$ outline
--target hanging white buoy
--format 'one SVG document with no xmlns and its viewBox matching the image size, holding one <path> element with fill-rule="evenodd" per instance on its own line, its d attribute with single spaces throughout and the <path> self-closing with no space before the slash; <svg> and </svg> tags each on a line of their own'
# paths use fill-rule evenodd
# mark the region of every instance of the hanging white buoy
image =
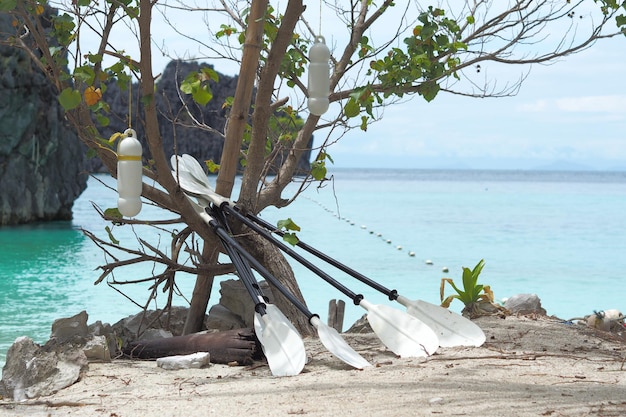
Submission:
<svg viewBox="0 0 626 417">
<path fill-rule="evenodd" d="M 137 139 L 137 135 L 134 129 L 127 129 L 124 133 L 124 137 L 120 140 L 117 151 L 118 157 L 117 167 L 118 209 L 122 215 L 128 217 L 135 217 L 141 210 L 142 203 L 140 198 L 142 190 L 142 147 L 140 143 Z"/>
<path fill-rule="evenodd" d="M 330 53 L 329 48 L 325 45 L 325 40 L 323 36 L 317 36 L 314 43 L 309 52 L 309 57 L 310 61 L 308 70 L 309 74 L 308 81 L 308 91 L 309 95 L 308 102 L 308 108 L 310 113 L 317 116 L 324 114 L 329 109 L 330 77 L 330 67 L 329 63 L 330 57 Z"/>
</svg>

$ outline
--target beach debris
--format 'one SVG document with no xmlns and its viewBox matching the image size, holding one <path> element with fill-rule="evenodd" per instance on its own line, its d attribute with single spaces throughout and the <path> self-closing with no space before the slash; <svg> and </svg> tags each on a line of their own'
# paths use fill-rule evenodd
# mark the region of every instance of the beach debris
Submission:
<svg viewBox="0 0 626 417">
<path fill-rule="evenodd" d="M 546 310 L 542 307 L 540 298 L 535 294 L 518 294 L 507 298 L 503 306 L 513 314 L 519 314 L 523 315 L 534 314 L 546 315 Z"/>
<path fill-rule="evenodd" d="M 198 369 L 210 365 L 210 352 L 199 352 L 188 355 L 179 355 L 160 358 L 156 360 L 157 367 L 167 370 L 189 369 L 192 368 Z"/>
<path fill-rule="evenodd" d="M 261 357 L 261 350 L 259 342 L 252 328 L 246 328 L 216 332 L 203 332 L 163 339 L 134 341 L 123 347 L 123 353 L 131 358 L 148 359 L 156 359 L 170 356 L 187 355 L 199 352 L 209 352 L 211 363 L 227 364 L 234 361 L 242 365 L 252 365 L 253 360 Z"/>
<path fill-rule="evenodd" d="M 614 331 L 623 328 L 625 318 L 621 311 L 614 309 L 595 311 L 594 310 L 594 314 L 585 317 L 585 321 L 587 326 L 595 328 L 600 330 L 607 331 Z"/>
</svg>

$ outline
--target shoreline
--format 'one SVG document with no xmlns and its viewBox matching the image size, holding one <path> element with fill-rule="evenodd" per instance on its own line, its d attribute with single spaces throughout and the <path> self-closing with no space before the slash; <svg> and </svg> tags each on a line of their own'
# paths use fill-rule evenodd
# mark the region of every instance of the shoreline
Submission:
<svg viewBox="0 0 626 417">
<path fill-rule="evenodd" d="M 170 371 L 157 368 L 154 361 L 115 360 L 109 363 L 91 363 L 88 370 L 77 383 L 50 396 L 18 403 L 0 399 L 0 414 L 10 416 L 144 416 L 233 415 L 285 415 L 334 416 L 338 414 L 366 416 L 443 415 L 484 416 L 529 416 L 546 415 L 569 416 L 626 416 L 626 339 L 613 334 L 578 325 L 566 324 L 556 317 L 532 316 L 482 317 L 475 321 L 485 332 L 488 341 L 481 347 L 441 348 L 430 358 L 400 358 L 385 349 L 373 334 L 345 334 L 347 342 L 374 365 L 363 370 L 352 369 L 326 351 L 316 338 L 305 339 L 309 360 L 302 373 L 293 377 L 273 377 L 264 361 L 248 367 L 234 367 L 213 364 L 207 368 Z"/>
</svg>

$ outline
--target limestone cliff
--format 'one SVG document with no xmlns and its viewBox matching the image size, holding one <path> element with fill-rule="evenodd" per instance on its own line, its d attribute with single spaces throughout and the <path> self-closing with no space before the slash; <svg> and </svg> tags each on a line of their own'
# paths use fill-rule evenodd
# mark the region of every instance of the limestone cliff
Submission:
<svg viewBox="0 0 626 417">
<path fill-rule="evenodd" d="M 234 96 L 238 78 L 219 73 L 219 83 L 211 82 L 213 99 L 204 107 L 198 105 L 188 96 L 178 92 L 178 87 L 187 75 L 209 65 L 193 62 L 171 61 L 157 80 L 156 97 L 160 130 L 164 150 L 168 159 L 175 151 L 179 154 L 188 153 L 200 161 L 209 160 L 220 163 L 223 143 L 222 133 L 228 116 L 223 104 L 228 97 Z M 104 98 L 111 107 L 110 125 L 101 132 L 105 139 L 116 132 L 122 132 L 129 126 L 127 121 L 129 93 L 121 90 L 115 83 L 107 86 Z M 310 171 L 310 151 L 306 151 L 299 162 L 298 171 L 303 173 Z M 139 85 L 135 84 L 132 91 L 133 109 L 131 114 L 138 114 L 141 104 L 137 102 Z M 140 140 L 145 146 L 145 138 L 141 123 L 133 115 L 132 126 L 137 132 Z M 102 171 L 103 167 L 98 159 L 88 160 L 88 170 L 93 171 Z M 276 158 L 276 163 L 280 163 L 290 148 L 284 144 L 285 148 L 281 156 Z M 207 129 L 197 128 L 196 121 L 211 128 Z"/>
<path fill-rule="evenodd" d="M 0 226 L 38 221 L 71 219 L 73 203 L 85 188 L 87 177 L 83 171 L 84 152 L 78 138 L 64 120 L 64 111 L 58 102 L 56 91 L 43 74 L 37 70 L 25 52 L 0 44 Z M 0 37 L 15 30 L 11 24 L 11 18 L 5 14 L 0 14 Z"/>
</svg>

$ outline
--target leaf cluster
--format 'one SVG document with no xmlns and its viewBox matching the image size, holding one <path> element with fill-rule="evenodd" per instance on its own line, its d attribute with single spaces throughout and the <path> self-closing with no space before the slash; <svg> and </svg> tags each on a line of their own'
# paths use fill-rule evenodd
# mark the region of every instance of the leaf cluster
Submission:
<svg viewBox="0 0 626 417">
<path fill-rule="evenodd" d="M 421 13 L 418 18 L 420 24 L 414 27 L 412 35 L 404 39 L 405 49 L 396 47 L 391 49 L 385 57 L 371 62 L 370 71 L 375 73 L 378 80 L 384 87 L 384 97 L 395 95 L 402 97 L 407 86 L 421 83 L 417 91 L 427 101 L 432 101 L 440 90 L 438 81 L 449 75 L 459 78 L 454 69 L 460 64 L 460 59 L 454 55 L 459 51 L 467 49 L 467 45 L 460 41 L 461 37 L 461 30 L 457 22 L 453 19 L 447 18 L 443 9 L 430 6 L 427 11 Z"/>
</svg>

